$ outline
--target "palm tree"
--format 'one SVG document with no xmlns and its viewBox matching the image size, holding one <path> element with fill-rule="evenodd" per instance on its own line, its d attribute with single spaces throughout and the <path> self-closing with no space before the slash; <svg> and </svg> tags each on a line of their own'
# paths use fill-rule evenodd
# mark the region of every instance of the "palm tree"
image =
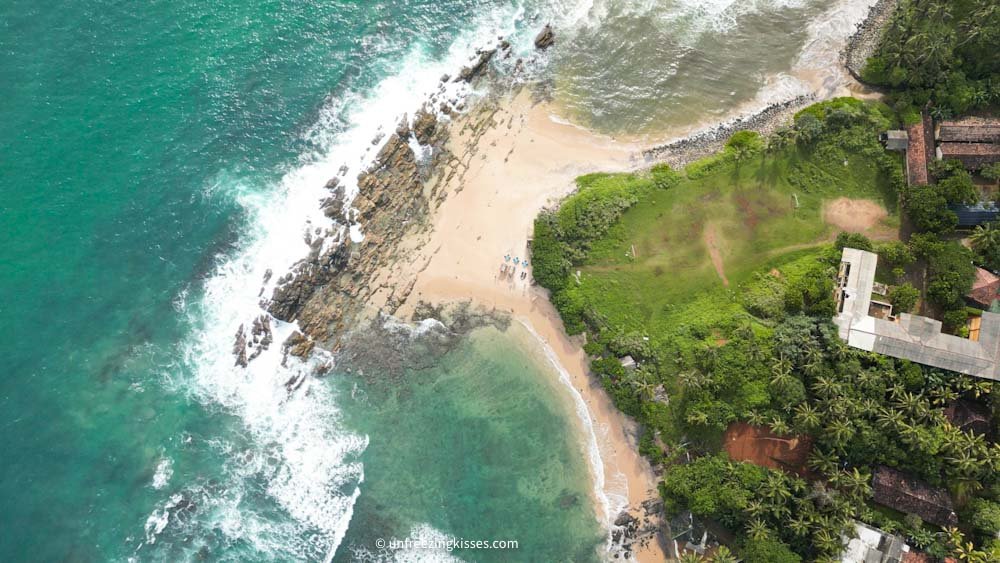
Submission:
<svg viewBox="0 0 1000 563">
<path fill-rule="evenodd" d="M 812 386 L 813 390 L 818 396 L 828 398 L 838 394 L 840 388 L 839 384 L 831 378 L 820 376 L 822 377 L 817 377 Z"/>
<path fill-rule="evenodd" d="M 791 429 L 788 424 L 785 420 L 779 417 L 775 416 L 771 421 L 769 425 L 770 428 L 773 433 L 779 436 L 786 436 L 791 433 Z"/>
<path fill-rule="evenodd" d="M 765 499 L 782 504 L 792 497 L 792 492 L 789 487 L 784 474 L 772 471 L 767 474 L 765 482 L 763 483 L 761 491 Z"/>
<path fill-rule="evenodd" d="M 682 385 L 687 388 L 700 389 L 708 385 L 711 378 L 699 370 L 686 370 L 677 374 L 678 379 Z"/>
<path fill-rule="evenodd" d="M 853 438 L 855 431 L 852 424 L 845 419 L 836 419 L 828 425 L 827 430 L 830 436 L 838 447 L 844 447 L 851 438 Z"/>
<path fill-rule="evenodd" d="M 764 521 L 760 519 L 753 519 L 749 524 L 747 528 L 747 533 L 749 537 L 756 541 L 762 541 L 770 537 L 771 532 Z"/>
<path fill-rule="evenodd" d="M 640 400 L 649 401 L 653 398 L 656 386 L 648 382 L 638 378 L 630 380 L 630 383 Z"/>
<path fill-rule="evenodd" d="M 877 418 L 877 424 L 884 430 L 896 430 L 906 424 L 905 418 L 901 412 L 891 408 L 881 408 Z"/>
<path fill-rule="evenodd" d="M 758 517 L 765 513 L 765 509 L 764 505 L 759 499 L 755 499 L 748 501 L 745 511 L 754 518 Z"/>
<path fill-rule="evenodd" d="M 775 370 L 770 381 L 771 384 L 775 386 L 783 386 L 792 382 L 796 378 L 792 375 L 791 370 Z"/>
<path fill-rule="evenodd" d="M 766 419 L 763 414 L 758 411 L 750 411 L 747 415 L 747 421 L 752 425 L 757 426 L 761 426 L 766 423 Z"/>
<path fill-rule="evenodd" d="M 801 403 L 795 410 L 794 418 L 797 426 L 802 430 L 808 433 L 818 428 L 822 421 L 817 409 L 807 403 Z"/>
<path fill-rule="evenodd" d="M 711 559 L 711 563 L 739 563 L 739 561 L 729 548 L 721 544 Z"/>
<path fill-rule="evenodd" d="M 931 389 L 929 393 L 933 405 L 938 406 L 944 406 L 958 398 L 958 392 L 948 387 L 936 387 Z"/>
<path fill-rule="evenodd" d="M 794 536 L 799 537 L 803 537 L 809 533 L 810 527 L 809 521 L 805 518 L 800 516 L 801 517 L 794 518 L 787 522 L 788 527 Z"/>
<path fill-rule="evenodd" d="M 867 417 L 871 416 L 879 412 L 880 405 L 877 400 L 867 397 L 863 399 L 858 404 L 860 413 Z"/>
<path fill-rule="evenodd" d="M 779 355 L 772 364 L 772 372 L 791 372 L 793 366 L 791 362 L 784 357 L 784 355 L 779 353 Z"/>
<path fill-rule="evenodd" d="M 985 552 L 976 550 L 972 542 L 967 542 L 959 529 L 954 527 L 945 528 L 949 544 L 952 549 L 952 555 L 960 561 L 971 563 L 984 563 L 987 561 Z"/>
<path fill-rule="evenodd" d="M 697 426 L 698 425 L 707 425 L 709 418 L 707 414 L 702 411 L 692 410 L 686 415 L 686 420 L 689 424 Z"/>
<path fill-rule="evenodd" d="M 1000 247 L 1000 228 L 997 227 L 998 223 L 988 223 L 986 224 L 977 226 L 969 238 L 972 248 L 978 251 L 987 248 L 995 248 Z"/>
<path fill-rule="evenodd" d="M 849 496 L 857 502 L 872 497 L 872 488 L 870 484 L 871 478 L 869 474 L 860 472 L 856 467 L 849 471 L 840 472 L 842 477 L 840 484 L 842 488 Z"/>
<path fill-rule="evenodd" d="M 921 393 L 911 393 L 904 390 L 895 401 L 895 405 L 900 409 L 907 413 L 911 417 L 917 420 L 921 420 L 927 417 L 929 409 L 929 405 L 927 401 Z"/>
<path fill-rule="evenodd" d="M 813 536 L 813 543 L 819 550 L 827 554 L 839 552 L 842 546 L 840 538 L 829 530 L 830 529 L 822 528 L 817 530 Z"/>
<path fill-rule="evenodd" d="M 807 465 L 812 469 L 823 475 L 832 475 L 837 472 L 839 458 L 832 452 L 826 452 L 819 448 L 815 448 L 808 458 Z"/>
<path fill-rule="evenodd" d="M 704 557 L 697 553 L 689 551 L 686 551 L 680 555 L 679 560 L 678 558 L 679 563 L 703 563 L 706 561 Z"/>
</svg>

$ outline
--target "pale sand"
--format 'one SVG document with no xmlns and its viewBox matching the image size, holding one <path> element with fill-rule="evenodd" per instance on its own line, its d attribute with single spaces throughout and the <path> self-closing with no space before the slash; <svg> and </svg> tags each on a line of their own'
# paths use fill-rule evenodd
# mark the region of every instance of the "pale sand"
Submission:
<svg viewBox="0 0 1000 563">
<path fill-rule="evenodd" d="M 888 213 L 884 206 L 874 201 L 863 199 L 854 199 L 842 197 L 826 203 L 823 208 L 823 218 L 825 222 L 844 231 L 860 233 L 868 233 L 887 217 Z"/>
<path fill-rule="evenodd" d="M 589 375 L 587 358 L 578 339 L 569 338 L 545 291 L 520 278 L 521 266 L 511 281 L 498 276 L 506 254 L 525 259 L 528 236 L 539 210 L 573 191 L 575 177 L 593 171 L 627 171 L 637 167 L 638 146 L 619 143 L 573 126 L 552 121 L 545 105 L 533 106 L 525 91 L 510 99 L 502 100 L 494 117 L 495 125 L 482 130 L 482 136 L 472 143 L 468 125 L 476 118 L 461 118 L 452 124 L 452 152 L 463 155 L 468 168 L 448 182 L 446 198 L 431 215 L 432 230 L 409 238 L 380 280 L 387 287 L 372 302 L 377 306 L 392 290 L 413 285 L 412 293 L 395 314 L 406 319 L 418 301 L 437 303 L 468 301 L 511 314 L 530 329 L 551 350 L 586 405 L 594 427 L 602 457 L 605 490 L 612 497 L 620 493 L 635 512 L 643 501 L 657 497 L 657 478 L 646 460 L 637 453 L 637 425 L 617 410 L 597 380 Z M 645 550 L 635 546 L 639 561 L 660 561 L 666 557 L 653 540 Z"/>
</svg>

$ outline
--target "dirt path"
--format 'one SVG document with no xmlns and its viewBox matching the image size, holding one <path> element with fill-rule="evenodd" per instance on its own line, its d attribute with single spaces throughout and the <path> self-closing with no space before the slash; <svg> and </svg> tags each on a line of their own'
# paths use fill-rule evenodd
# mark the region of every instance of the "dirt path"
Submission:
<svg viewBox="0 0 1000 563">
<path fill-rule="evenodd" d="M 705 228 L 703 236 L 705 244 L 714 267 L 724 286 L 728 287 L 729 283 L 724 270 L 724 265 L 718 242 L 718 236 L 714 225 L 708 224 Z"/>
</svg>

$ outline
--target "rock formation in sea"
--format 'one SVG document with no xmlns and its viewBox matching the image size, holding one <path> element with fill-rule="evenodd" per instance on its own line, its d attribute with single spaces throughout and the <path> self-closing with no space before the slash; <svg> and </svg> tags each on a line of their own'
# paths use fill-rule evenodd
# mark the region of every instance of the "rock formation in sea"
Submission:
<svg viewBox="0 0 1000 563">
<path fill-rule="evenodd" d="M 535 47 L 539 49 L 546 49 L 554 44 L 555 40 L 555 35 L 551 25 L 547 24 L 536 37 L 534 41 Z"/>
</svg>

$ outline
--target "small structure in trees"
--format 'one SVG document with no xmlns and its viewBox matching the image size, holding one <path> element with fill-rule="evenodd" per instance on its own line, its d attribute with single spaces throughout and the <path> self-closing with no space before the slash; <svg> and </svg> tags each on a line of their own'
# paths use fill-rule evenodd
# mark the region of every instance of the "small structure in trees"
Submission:
<svg viewBox="0 0 1000 563">
<path fill-rule="evenodd" d="M 991 431 L 991 417 L 989 409 L 980 403 L 963 399 L 950 402 L 943 413 L 950 423 L 964 432 L 970 432 L 980 435 L 988 435 Z"/>
<path fill-rule="evenodd" d="M 924 111 L 921 121 L 907 127 L 908 144 L 906 151 L 906 172 L 909 185 L 929 185 L 928 163 L 933 155 L 933 135 L 931 118 Z"/>
<path fill-rule="evenodd" d="M 967 117 L 959 119 L 939 122 L 936 132 L 936 138 L 938 142 L 937 159 L 959 160 L 965 168 L 973 171 L 980 170 L 986 166 L 1000 161 L 1000 120 L 992 118 L 974 117 Z"/>
<path fill-rule="evenodd" d="M 898 535 L 890 534 L 855 520 L 855 537 L 849 539 L 846 535 L 843 539 L 846 546 L 839 559 L 843 563 L 901 563 L 905 554 L 909 553 L 911 549 L 905 542 L 904 538 Z"/>
<path fill-rule="evenodd" d="M 984 310 L 989 310 L 1000 297 L 1000 277 L 982 268 L 977 268 L 976 277 L 971 290 L 966 296 L 966 300 L 972 305 Z"/>
<path fill-rule="evenodd" d="M 971 171 L 977 171 L 991 164 L 1000 162 L 1000 144 L 974 143 L 946 143 L 939 144 L 936 157 L 940 160 L 957 160 L 967 169 Z"/>
<path fill-rule="evenodd" d="M 905 151 L 908 146 L 909 140 L 907 132 L 904 130 L 890 130 L 882 134 L 882 139 L 881 139 L 887 150 L 900 151 Z"/>
<path fill-rule="evenodd" d="M 627 355 L 621 358 L 620 357 L 620 362 L 621 366 L 627 370 L 634 370 L 637 366 L 637 362 L 629 355 Z"/>
<path fill-rule="evenodd" d="M 946 491 L 932 487 L 927 483 L 885 466 L 878 466 L 873 477 L 873 500 L 877 503 L 907 514 L 915 514 L 925 521 L 942 527 L 955 526 L 959 523 L 951 498 Z"/>
<path fill-rule="evenodd" d="M 937 128 L 937 138 L 940 142 L 957 143 L 989 143 L 1000 144 L 1000 120 L 992 118 L 974 117 L 965 117 L 958 119 L 941 121 Z"/>
<path fill-rule="evenodd" d="M 950 210 L 955 213 L 958 219 L 958 227 L 964 229 L 970 229 L 1000 219 L 1000 209 L 995 202 L 980 202 L 974 205 L 958 204 L 949 206 Z"/>
</svg>

